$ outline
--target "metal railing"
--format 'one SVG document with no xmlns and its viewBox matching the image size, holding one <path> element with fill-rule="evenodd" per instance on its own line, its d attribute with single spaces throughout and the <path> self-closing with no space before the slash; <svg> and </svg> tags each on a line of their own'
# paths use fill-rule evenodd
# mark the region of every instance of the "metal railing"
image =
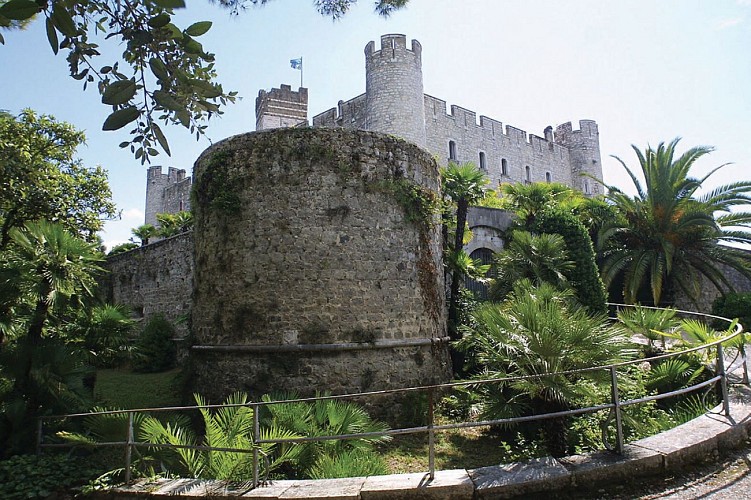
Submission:
<svg viewBox="0 0 751 500">
<path fill-rule="evenodd" d="M 261 457 L 268 465 L 268 458 L 260 446 L 266 444 L 292 444 L 428 433 L 428 474 L 431 481 L 435 475 L 435 437 L 437 432 L 459 429 L 513 424 L 606 411 L 611 412 L 603 426 L 603 443 L 608 450 L 622 453 L 624 445 L 623 407 L 669 398 L 712 386 L 719 382 L 722 399 L 722 414 L 730 416 L 728 393 L 728 374 L 723 344 L 740 336 L 741 344 L 738 354 L 742 362 L 734 369 L 742 369 L 742 383 L 749 384 L 748 370 L 742 326 L 738 323 L 733 333 L 708 344 L 648 358 L 637 359 L 608 365 L 537 375 L 462 381 L 443 384 L 350 394 L 311 397 L 279 401 L 263 401 L 232 405 L 228 404 L 129 409 L 40 417 L 38 421 L 37 453 L 46 448 L 71 447 L 76 443 L 44 443 L 44 421 L 87 417 L 99 415 L 128 414 L 126 441 L 90 443 L 93 447 L 123 447 L 125 454 L 125 482 L 130 484 L 133 452 L 139 448 L 164 449 L 184 449 L 252 454 L 252 489 L 260 484 L 260 463 Z M 467 421 L 435 425 L 436 396 L 449 390 L 461 387 L 475 387 L 562 375 L 566 376 L 579 375 L 597 371 L 609 371 L 611 401 L 593 406 L 549 413 L 479 421 Z M 400 428 L 374 432 L 338 435 L 276 439 L 260 439 L 260 413 L 263 406 L 290 403 L 305 403 L 327 400 L 357 399 L 422 393 L 427 393 L 426 425 Z M 253 419 L 252 448 L 222 448 L 192 445 L 157 444 L 136 441 L 134 430 L 134 415 L 140 413 L 145 414 L 234 407 L 251 407 Z M 716 347 L 715 375 L 699 383 L 673 391 L 622 401 L 619 394 L 618 370 L 632 365 L 663 360 Z M 728 318 L 678 310 L 677 314 L 697 316 L 732 323 Z M 614 443 L 609 443 L 606 429 L 613 419 L 616 433 Z M 609 304 L 617 308 L 632 307 L 619 304 Z"/>
</svg>

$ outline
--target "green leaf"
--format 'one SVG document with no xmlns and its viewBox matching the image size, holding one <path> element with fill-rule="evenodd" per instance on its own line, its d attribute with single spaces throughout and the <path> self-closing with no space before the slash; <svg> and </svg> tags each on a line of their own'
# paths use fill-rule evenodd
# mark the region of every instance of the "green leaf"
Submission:
<svg viewBox="0 0 751 500">
<path fill-rule="evenodd" d="M 45 22 L 46 26 L 46 32 L 49 43 L 52 49 L 54 54 L 57 54 L 59 50 L 59 42 L 56 30 L 51 20 L 48 17 Z"/>
<path fill-rule="evenodd" d="M 202 44 L 195 40 L 189 38 L 184 41 L 183 46 L 186 53 L 191 54 L 198 54 L 200 55 L 203 51 Z"/>
<path fill-rule="evenodd" d="M 165 26 L 170 32 L 170 38 L 173 39 L 182 39 L 184 36 L 182 31 L 176 26 L 172 23 L 170 23 Z"/>
<path fill-rule="evenodd" d="M 130 100 L 135 94 L 137 90 L 135 80 L 128 80 L 116 81 L 107 86 L 102 96 L 102 102 L 105 104 L 116 105 L 123 104 Z"/>
<path fill-rule="evenodd" d="M 169 77 L 166 66 L 162 61 L 157 58 L 151 58 L 149 61 L 149 65 L 153 74 L 155 75 L 158 80 L 163 81 L 168 81 Z"/>
<path fill-rule="evenodd" d="M 25 20 L 30 18 L 41 10 L 35 2 L 28 0 L 11 0 L 0 7 L 0 16 L 13 20 Z"/>
<path fill-rule="evenodd" d="M 167 154 L 169 157 L 171 154 L 167 140 L 159 126 L 155 123 L 152 123 L 151 128 L 157 140 L 162 148 Z"/>
<path fill-rule="evenodd" d="M 218 86 L 202 80 L 193 79 L 189 82 L 199 94 L 207 98 L 214 98 L 220 96 L 222 92 L 220 87 Z"/>
<path fill-rule="evenodd" d="M 151 18 L 147 23 L 150 27 L 155 28 L 160 28 L 166 26 L 170 22 L 171 18 L 167 13 L 162 12 L 158 15 Z"/>
<path fill-rule="evenodd" d="M 175 114 L 177 118 L 184 127 L 188 128 L 190 125 L 190 116 L 186 109 L 182 109 Z"/>
<path fill-rule="evenodd" d="M 168 93 L 164 91 L 160 90 L 156 90 L 153 94 L 154 100 L 161 106 L 169 110 L 175 111 L 179 111 L 184 110 L 184 106 L 183 106 L 178 102 Z"/>
<path fill-rule="evenodd" d="M 57 4 L 54 9 L 50 18 L 55 27 L 63 34 L 70 37 L 74 37 L 78 35 L 78 30 L 71 16 L 66 9 Z"/>
<path fill-rule="evenodd" d="M 154 0 L 154 3 L 160 7 L 170 9 L 181 8 L 185 8 L 185 0 Z"/>
<path fill-rule="evenodd" d="M 4 38 L 0 32 L 0 44 L 3 44 L 3 46 L 5 42 Z"/>
<path fill-rule="evenodd" d="M 102 130 L 106 131 L 117 130 L 123 127 L 129 123 L 137 119 L 140 113 L 135 106 L 129 106 L 129 107 L 115 111 L 108 116 L 103 125 Z"/>
<path fill-rule="evenodd" d="M 188 35 L 193 36 L 200 36 L 206 33 L 210 29 L 212 25 L 212 21 L 201 21 L 195 23 L 188 27 L 185 31 Z"/>
</svg>

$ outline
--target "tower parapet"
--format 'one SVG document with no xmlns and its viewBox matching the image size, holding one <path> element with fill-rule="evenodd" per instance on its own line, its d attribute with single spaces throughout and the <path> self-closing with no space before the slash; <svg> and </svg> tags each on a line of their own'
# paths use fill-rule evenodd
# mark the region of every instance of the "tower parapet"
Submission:
<svg viewBox="0 0 751 500">
<path fill-rule="evenodd" d="M 394 135 L 414 143 L 421 147 L 426 148 L 425 112 L 421 60 L 422 47 L 417 40 L 411 40 L 411 48 L 407 48 L 406 36 L 399 34 L 388 34 L 381 37 L 381 49 L 376 51 L 374 41 L 369 42 L 365 48 L 366 70 L 366 129 Z"/>
<path fill-rule="evenodd" d="M 276 128 L 293 127 L 307 124 L 308 88 L 300 87 L 297 91 L 293 91 L 290 85 L 283 85 L 278 88 L 273 88 L 269 91 L 260 90 L 256 101 L 256 131 Z"/>
</svg>

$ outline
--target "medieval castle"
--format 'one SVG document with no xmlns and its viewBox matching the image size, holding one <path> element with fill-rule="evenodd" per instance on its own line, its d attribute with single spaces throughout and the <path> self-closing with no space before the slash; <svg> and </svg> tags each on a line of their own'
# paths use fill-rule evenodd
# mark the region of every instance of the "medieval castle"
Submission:
<svg viewBox="0 0 751 500">
<path fill-rule="evenodd" d="M 541 137 L 481 115 L 478 126 L 476 112 L 452 105 L 448 114 L 446 102 L 423 92 L 422 63 L 422 48 L 418 40 L 412 40 L 409 48 L 405 35 L 390 34 L 381 36 L 381 50 L 375 50 L 375 43 L 371 41 L 365 47 L 366 92 L 312 117 L 312 127 L 339 127 L 380 132 L 400 137 L 425 149 L 438 159 L 439 164 L 445 165 L 448 161 L 473 162 L 486 172 L 493 185 L 508 182 L 560 182 L 592 195 L 601 194 L 601 186 L 590 178 L 602 179 L 598 126 L 593 120 L 580 120 L 578 131 L 568 122 L 553 128 L 548 126 Z M 294 91 L 287 84 L 269 91 L 261 90 L 256 100 L 256 130 L 308 125 L 308 89 L 304 88 Z M 159 165 L 148 169 L 145 215 L 145 223 L 156 224 L 156 214 L 189 209 L 191 180 L 182 169 L 172 168 L 164 175 Z"/>
</svg>

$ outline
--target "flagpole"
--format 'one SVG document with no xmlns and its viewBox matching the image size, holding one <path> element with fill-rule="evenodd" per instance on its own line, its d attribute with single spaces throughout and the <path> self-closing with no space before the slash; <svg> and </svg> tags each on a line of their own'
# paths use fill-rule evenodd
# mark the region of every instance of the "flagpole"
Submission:
<svg viewBox="0 0 751 500">
<path fill-rule="evenodd" d="M 303 74 L 304 68 L 302 55 L 300 58 L 300 62 L 301 80 L 300 86 L 302 89 L 303 85 Z"/>
</svg>

